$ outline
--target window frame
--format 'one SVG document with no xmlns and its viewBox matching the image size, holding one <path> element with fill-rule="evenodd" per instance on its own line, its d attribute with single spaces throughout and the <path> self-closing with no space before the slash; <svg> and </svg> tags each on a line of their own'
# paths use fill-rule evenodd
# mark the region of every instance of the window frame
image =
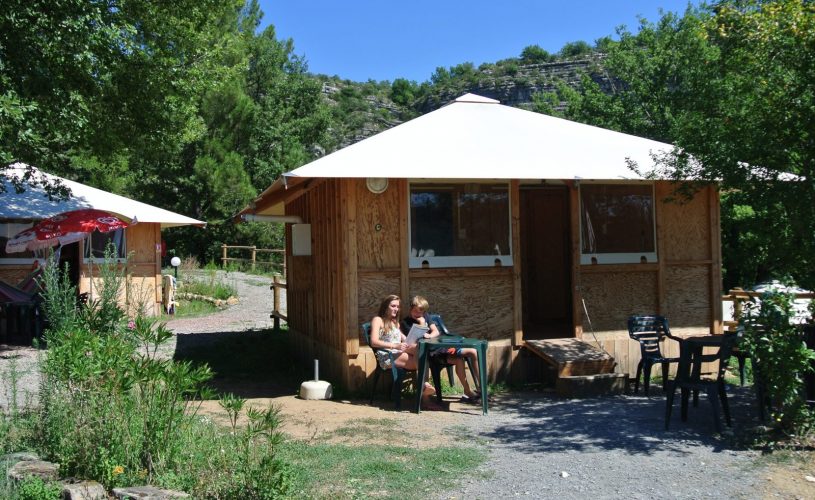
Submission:
<svg viewBox="0 0 815 500">
<path fill-rule="evenodd" d="M 110 232 L 122 231 L 122 236 L 121 249 L 117 248 L 117 254 L 124 255 L 113 259 L 108 259 L 104 257 L 97 257 L 90 254 L 90 240 L 94 234 L 108 234 L 96 231 L 89 233 L 82 241 L 83 245 L 82 252 L 82 261 L 84 264 L 97 263 L 123 263 L 127 261 L 127 228 L 122 228 Z"/>
<path fill-rule="evenodd" d="M 36 256 L 36 252 L 34 252 L 35 255 L 31 257 L 0 257 L 0 265 L 30 265 L 37 261 L 41 263 L 44 262 L 44 259 Z M 0 225 L 27 225 L 27 228 L 33 227 L 37 221 L 14 219 L 0 221 Z M 21 229 L 15 232 L 15 234 L 23 230 Z M 14 236 L 13 234 L 9 236 Z"/>
<path fill-rule="evenodd" d="M 435 268 L 488 267 L 511 267 L 513 263 L 513 257 L 514 253 L 512 237 L 512 196 L 511 183 L 507 181 L 485 179 L 481 180 L 466 180 L 458 179 L 448 180 L 408 179 L 407 200 L 407 220 L 408 224 L 407 245 L 408 265 L 409 269 Z M 414 256 L 410 254 L 413 247 L 412 236 L 412 210 L 411 199 L 413 185 L 431 185 L 436 184 L 440 186 L 449 185 L 481 184 L 492 185 L 506 185 L 507 193 L 507 229 L 508 253 L 501 255 L 440 256 Z"/>
<path fill-rule="evenodd" d="M 625 264 L 658 263 L 658 234 L 656 228 L 657 208 L 655 183 L 643 181 L 635 182 L 583 181 L 578 185 L 579 227 L 580 265 L 605 264 Z M 629 185 L 634 186 L 648 184 L 650 188 L 653 210 L 651 225 L 651 229 L 653 233 L 654 248 L 653 252 L 584 253 L 583 239 L 584 231 L 583 202 L 582 189 L 584 185 Z"/>
</svg>

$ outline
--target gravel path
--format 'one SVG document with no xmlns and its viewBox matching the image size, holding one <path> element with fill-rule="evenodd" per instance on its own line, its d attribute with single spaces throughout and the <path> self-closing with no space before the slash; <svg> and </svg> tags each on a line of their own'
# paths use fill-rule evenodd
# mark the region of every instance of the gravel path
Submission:
<svg viewBox="0 0 815 500">
<path fill-rule="evenodd" d="M 650 398 L 631 395 L 581 400 L 565 400 L 539 393 L 524 394 L 514 393 L 493 403 L 488 417 L 466 419 L 470 435 L 486 443 L 489 458 L 477 474 L 440 498 L 491 498 L 498 494 L 515 497 L 572 499 L 657 498 L 762 498 L 758 489 L 762 474 L 755 464 L 756 452 L 739 449 L 732 445 L 732 435 L 714 439 L 710 406 L 702 395 L 698 409 L 690 407 L 688 423 L 680 422 L 677 401 L 669 432 L 664 429 L 665 398 L 658 391 Z M 736 388 L 731 394 L 731 403 L 736 426 L 751 425 L 750 414 L 753 394 L 747 389 Z"/>
<path fill-rule="evenodd" d="M 273 324 L 270 315 L 273 308 L 273 296 L 270 287 L 272 280 L 266 277 L 236 272 L 227 273 L 219 271 L 216 278 L 234 286 L 238 290 L 239 303 L 216 313 L 202 317 L 173 319 L 167 321 L 167 326 L 177 334 L 182 335 L 198 333 L 233 332 L 271 328 Z M 280 307 L 285 311 L 285 293 Z M 206 273 L 199 273 L 200 279 L 205 279 Z"/>
</svg>

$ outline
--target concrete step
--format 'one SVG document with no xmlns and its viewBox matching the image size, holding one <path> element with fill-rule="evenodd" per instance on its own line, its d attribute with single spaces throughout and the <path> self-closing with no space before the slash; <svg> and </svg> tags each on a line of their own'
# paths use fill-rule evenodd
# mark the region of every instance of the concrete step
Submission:
<svg viewBox="0 0 815 500">
<path fill-rule="evenodd" d="M 624 394 L 627 380 L 626 374 L 618 373 L 607 373 L 605 374 L 585 375 L 558 377 L 555 388 L 558 395 L 565 398 L 586 398 L 602 396 Z"/>
</svg>

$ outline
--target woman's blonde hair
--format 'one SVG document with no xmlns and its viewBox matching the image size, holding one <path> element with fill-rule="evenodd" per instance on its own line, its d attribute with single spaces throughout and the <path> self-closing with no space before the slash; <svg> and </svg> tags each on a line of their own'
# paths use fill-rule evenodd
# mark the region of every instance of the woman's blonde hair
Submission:
<svg viewBox="0 0 815 500">
<path fill-rule="evenodd" d="M 391 294 L 385 297 L 381 303 L 379 307 L 378 315 L 385 321 L 388 310 L 389 305 L 392 301 L 396 300 L 400 301 L 400 313 L 401 311 L 401 300 L 399 296 Z"/>
</svg>

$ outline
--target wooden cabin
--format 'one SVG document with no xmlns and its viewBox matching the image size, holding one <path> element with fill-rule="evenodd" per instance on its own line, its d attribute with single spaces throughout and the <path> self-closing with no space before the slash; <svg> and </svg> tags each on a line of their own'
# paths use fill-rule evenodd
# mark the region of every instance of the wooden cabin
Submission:
<svg viewBox="0 0 815 500">
<path fill-rule="evenodd" d="M 488 369 L 490 380 L 528 381 L 533 358 L 522 348 L 528 340 L 576 338 L 606 350 L 616 360 L 615 372 L 635 375 L 640 347 L 627 337 L 626 320 L 633 313 L 658 313 L 668 316 L 674 334 L 687 335 L 721 331 L 721 273 L 718 190 L 714 185 L 702 189 L 688 202 L 669 201 L 676 187 L 667 180 L 644 180 L 628 167 L 633 162 L 645 170 L 653 164 L 652 155 L 671 151 L 669 145 L 501 105 L 496 101 L 469 94 L 451 104 L 320 159 L 284 175 L 242 212 L 245 219 L 287 222 L 287 323 L 303 359 L 319 358 L 325 379 L 352 389 L 361 388 L 375 367 L 375 357 L 360 338 L 359 325 L 373 316 L 383 296 L 399 293 L 405 306 L 413 295 L 424 295 L 455 333 L 489 340 Z"/>
<path fill-rule="evenodd" d="M 109 240 L 116 247 L 116 262 L 124 262 L 127 256 L 127 289 L 122 296 L 123 304 L 132 309 L 137 308 L 148 314 L 155 315 L 160 314 L 162 301 L 161 252 L 161 228 L 188 225 L 206 226 L 204 222 L 79 183 L 44 173 L 47 178 L 60 181 L 72 191 L 68 200 L 50 200 L 41 187 L 29 187 L 22 193 L 17 193 L 6 179 L 6 192 L 0 194 L 0 280 L 13 285 L 19 282 L 44 260 L 45 253 L 26 252 L 20 253 L 5 253 L 5 242 L 19 232 L 30 227 L 38 221 L 62 212 L 84 208 L 95 208 L 113 213 L 132 222 L 126 229 L 104 234 L 95 232 L 85 240 L 63 246 L 60 250 L 60 264 L 69 263 L 69 277 L 79 294 L 86 294 L 92 300 L 98 292 L 98 264 L 104 260 L 104 250 Z M 25 166 L 18 164 L 7 171 L 7 175 L 21 175 Z"/>
</svg>

